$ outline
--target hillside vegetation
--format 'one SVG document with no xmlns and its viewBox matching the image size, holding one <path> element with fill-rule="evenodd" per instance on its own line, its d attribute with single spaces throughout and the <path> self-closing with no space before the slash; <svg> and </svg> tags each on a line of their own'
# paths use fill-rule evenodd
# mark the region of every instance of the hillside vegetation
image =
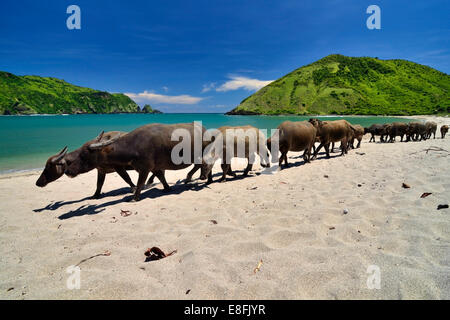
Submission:
<svg viewBox="0 0 450 320">
<path fill-rule="evenodd" d="M 405 60 L 383 60 L 367 57 L 349 57 L 341 55 L 330 55 L 311 64 L 299 68 L 268 85 L 244 100 L 228 114 L 296 114 L 300 115 L 327 114 L 396 115 L 439 114 L 450 114 L 450 76 L 432 68 Z"/>
<path fill-rule="evenodd" d="M 0 71 L 0 114 L 61 114 L 65 113 L 69 114 L 76 113 L 124 113 L 141 112 L 140 107 L 126 95 L 105 92 L 73 85 L 57 78 L 53 78 L 34 76 L 19 76 L 6 72 Z"/>
</svg>

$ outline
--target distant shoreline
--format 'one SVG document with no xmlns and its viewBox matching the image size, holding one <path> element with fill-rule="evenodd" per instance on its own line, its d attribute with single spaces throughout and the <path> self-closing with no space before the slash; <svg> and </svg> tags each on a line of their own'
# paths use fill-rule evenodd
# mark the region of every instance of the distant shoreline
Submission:
<svg viewBox="0 0 450 320">
<path fill-rule="evenodd" d="M 145 115 L 158 115 L 165 114 L 163 115 L 180 114 L 218 114 L 230 116 L 274 116 L 305 117 L 370 117 L 396 117 L 400 118 L 423 117 L 441 117 L 446 118 L 450 117 L 450 114 L 445 114 L 411 115 L 406 115 L 384 114 L 385 115 L 375 114 L 371 115 L 365 114 L 330 114 L 326 115 L 316 114 L 309 114 L 305 115 L 295 114 L 232 114 L 217 112 L 198 112 L 200 113 L 192 112 L 184 112 L 158 113 L 128 112 L 124 112 L 122 113 L 82 113 L 60 114 L 22 114 L 0 115 L 0 117 L 9 117 L 22 116 L 26 117 L 41 116 L 61 116 L 84 115 L 130 115 L 134 114 Z"/>
</svg>

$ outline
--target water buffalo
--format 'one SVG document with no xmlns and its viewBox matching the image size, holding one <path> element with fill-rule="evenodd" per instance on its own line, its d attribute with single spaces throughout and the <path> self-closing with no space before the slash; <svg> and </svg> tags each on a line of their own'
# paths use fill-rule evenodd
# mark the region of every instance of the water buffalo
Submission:
<svg viewBox="0 0 450 320">
<path fill-rule="evenodd" d="M 406 134 L 407 136 L 408 128 L 408 124 L 400 122 L 394 122 L 390 127 L 388 132 L 389 136 L 390 137 L 389 142 L 394 142 L 396 136 L 400 136 L 401 138 L 401 143 L 403 140 L 403 138 Z"/>
<path fill-rule="evenodd" d="M 375 136 L 380 136 L 380 142 L 384 142 L 384 136 L 386 136 L 389 129 L 389 125 L 385 124 L 372 124 L 370 127 L 366 128 L 364 128 L 364 134 L 369 133 L 371 134 L 371 138 L 370 138 L 369 142 L 375 142 Z"/>
<path fill-rule="evenodd" d="M 190 181 L 193 175 L 201 166 L 201 153 L 206 145 L 202 138 L 205 131 L 203 126 L 192 123 L 182 124 L 151 124 L 142 126 L 123 136 L 118 135 L 106 141 L 89 144 L 82 148 L 79 157 L 68 166 L 65 173 L 71 178 L 97 167 L 111 167 L 116 168 L 131 167 L 139 173 L 138 183 L 132 201 L 139 201 L 141 191 L 150 172 L 154 173 L 162 183 L 166 191 L 171 190 L 164 177 L 165 170 L 177 170 L 186 168 L 195 162 L 194 168 L 188 173 L 186 181 Z M 180 159 L 172 160 L 172 151 L 185 142 L 188 150 L 181 148 L 179 152 Z M 172 134 L 177 135 L 187 133 L 188 137 L 183 137 L 182 142 L 173 140 Z M 199 140 L 200 153 L 196 154 L 197 137 Z"/>
<path fill-rule="evenodd" d="M 306 121 L 297 122 L 285 121 L 278 126 L 278 137 L 279 151 L 281 152 L 281 156 L 279 160 L 279 164 L 280 168 L 284 159 L 285 166 L 288 167 L 287 153 L 290 151 L 298 152 L 304 150 L 303 157 L 305 163 L 310 162 L 311 154 L 311 149 L 313 148 L 316 141 L 316 135 L 317 131 L 315 127 L 310 123 Z M 267 140 L 267 144 L 270 150 L 273 137 L 272 137 Z"/>
<path fill-rule="evenodd" d="M 437 124 L 435 122 L 431 121 L 427 121 L 425 124 L 426 128 L 426 133 L 427 139 L 429 139 L 431 138 L 431 134 L 433 134 L 433 138 L 435 139 L 435 137 L 437 129 Z"/>
<path fill-rule="evenodd" d="M 236 176 L 231 167 L 231 159 L 235 157 L 240 157 L 248 159 L 248 164 L 242 175 L 245 177 L 252 168 L 254 161 L 254 155 L 255 151 L 260 157 L 261 161 L 261 166 L 266 167 L 270 167 L 269 152 L 266 145 L 266 137 L 260 130 L 250 125 L 245 126 L 224 126 L 217 129 L 220 133 L 220 140 L 217 136 L 214 142 L 211 143 L 206 152 L 205 150 L 207 160 L 203 161 L 200 178 L 204 180 L 207 176 L 211 176 L 211 172 L 215 161 L 221 158 L 222 162 L 221 166 L 222 170 L 222 178 L 218 181 L 222 182 L 226 181 L 226 175 Z M 227 150 L 227 145 L 233 146 L 233 150 Z M 222 156 L 216 151 L 217 150 L 222 150 Z M 212 151 L 213 146 L 216 149 Z M 231 141 L 228 139 L 234 139 Z"/>
<path fill-rule="evenodd" d="M 355 149 L 354 144 L 355 138 L 358 142 L 356 148 L 359 148 L 361 144 L 362 139 L 365 133 L 365 130 L 361 125 L 357 124 L 356 125 L 352 125 L 353 129 L 354 129 L 353 134 L 351 138 L 348 142 L 348 148 L 353 149 Z M 332 142 L 331 145 L 331 152 L 334 152 L 335 146 L 335 142 Z M 342 142 L 340 148 L 342 151 Z"/>
<path fill-rule="evenodd" d="M 36 185 L 40 187 L 44 187 L 48 184 L 58 179 L 64 174 L 66 169 L 73 161 L 79 157 L 82 149 L 93 143 L 110 140 L 113 136 L 121 136 L 125 134 L 125 132 L 114 131 L 105 133 L 103 132 L 96 138 L 87 142 L 81 147 L 67 154 L 67 146 L 57 154 L 49 158 L 46 163 L 45 168 L 36 182 Z M 134 191 L 136 187 L 125 170 L 133 168 L 118 168 L 103 166 L 97 166 L 97 188 L 92 198 L 99 198 L 100 196 L 102 187 L 104 183 L 106 174 L 108 173 L 117 172 L 123 179 L 126 183 L 130 185 L 132 191 Z"/>
<path fill-rule="evenodd" d="M 361 125 L 357 124 L 356 125 L 352 125 L 352 126 L 354 130 L 353 135 L 349 143 L 349 148 L 350 146 L 353 150 L 355 148 L 354 145 L 355 138 L 358 142 L 356 148 L 359 148 L 361 144 L 362 139 L 365 133 L 365 131 L 363 127 Z"/>
<path fill-rule="evenodd" d="M 444 139 L 447 132 L 448 132 L 449 128 L 449 126 L 447 125 L 442 125 L 440 129 L 441 134 L 441 138 Z"/>
<path fill-rule="evenodd" d="M 319 137 L 320 143 L 319 147 L 316 150 L 312 159 L 316 158 L 318 153 L 322 147 L 325 147 L 327 159 L 330 157 L 329 153 L 329 149 L 330 143 L 335 142 L 341 141 L 342 155 L 346 154 L 348 147 L 348 143 L 353 135 L 355 130 L 348 121 L 344 120 L 329 121 L 325 122 L 315 118 L 312 118 L 308 121 L 317 129 L 317 136 Z"/>
<path fill-rule="evenodd" d="M 420 122 L 412 122 L 408 124 L 407 139 L 406 141 L 410 141 L 412 139 L 413 141 L 422 140 L 426 140 L 427 128 L 425 124 Z"/>
</svg>

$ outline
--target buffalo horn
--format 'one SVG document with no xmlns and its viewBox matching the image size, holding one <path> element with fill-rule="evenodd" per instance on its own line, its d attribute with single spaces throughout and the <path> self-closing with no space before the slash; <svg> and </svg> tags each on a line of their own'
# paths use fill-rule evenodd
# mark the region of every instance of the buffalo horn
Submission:
<svg viewBox="0 0 450 320">
<path fill-rule="evenodd" d="M 56 158 L 52 159 L 52 163 L 57 163 L 61 161 L 63 159 L 67 152 L 67 146 L 63 148 L 57 156 Z"/>
</svg>

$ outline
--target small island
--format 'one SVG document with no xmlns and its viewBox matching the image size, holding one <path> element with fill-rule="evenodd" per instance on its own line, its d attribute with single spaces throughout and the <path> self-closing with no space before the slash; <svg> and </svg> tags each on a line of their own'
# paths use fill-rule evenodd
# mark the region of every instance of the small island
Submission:
<svg viewBox="0 0 450 320">
<path fill-rule="evenodd" d="M 160 110 L 154 109 L 148 104 L 147 104 L 142 108 L 141 113 L 152 114 L 162 114 L 162 112 Z"/>
</svg>

